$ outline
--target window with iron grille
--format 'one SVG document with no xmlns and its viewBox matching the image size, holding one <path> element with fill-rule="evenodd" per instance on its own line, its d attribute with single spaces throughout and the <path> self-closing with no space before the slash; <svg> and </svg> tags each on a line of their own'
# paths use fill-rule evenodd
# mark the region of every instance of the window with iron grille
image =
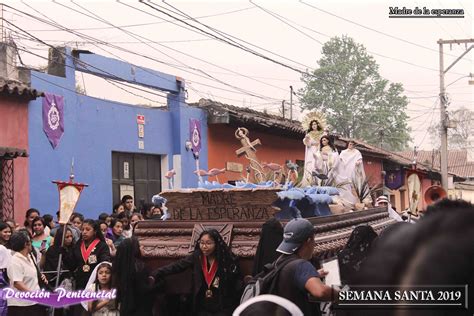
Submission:
<svg viewBox="0 0 474 316">
<path fill-rule="evenodd" d="M 0 175 L 0 218 L 3 220 L 10 218 L 13 218 L 14 212 L 14 168 L 13 159 L 6 159 L 0 158 L 0 166 L 1 170 Z"/>
</svg>

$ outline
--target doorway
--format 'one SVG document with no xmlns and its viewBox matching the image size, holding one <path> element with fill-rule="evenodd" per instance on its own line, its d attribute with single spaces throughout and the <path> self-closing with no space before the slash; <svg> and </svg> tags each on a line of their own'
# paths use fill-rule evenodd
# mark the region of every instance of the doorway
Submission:
<svg viewBox="0 0 474 316">
<path fill-rule="evenodd" d="M 161 192 L 161 155 L 130 153 L 112 152 L 112 176 L 113 198 L 113 204 L 119 203 L 122 197 L 127 194 L 132 196 L 138 211 L 144 203 L 151 203 L 152 196 Z"/>
</svg>

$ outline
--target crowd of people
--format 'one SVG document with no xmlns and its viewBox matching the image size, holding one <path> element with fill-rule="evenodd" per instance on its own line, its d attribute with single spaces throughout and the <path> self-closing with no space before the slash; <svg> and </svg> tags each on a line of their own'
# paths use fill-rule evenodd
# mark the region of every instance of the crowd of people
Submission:
<svg viewBox="0 0 474 316">
<path fill-rule="evenodd" d="M 121 204 L 116 206 L 112 214 L 100 214 L 97 219 L 86 219 L 79 213 L 72 214 L 69 225 L 57 225 L 50 215 L 41 215 L 40 210 L 30 209 L 26 212 L 24 226 L 17 225 L 13 220 L 0 222 L 0 286 L 13 288 L 20 291 L 50 290 L 59 286 L 69 290 L 105 291 L 116 289 L 116 299 L 97 300 L 54 310 L 54 315 L 154 315 L 156 298 L 162 291 L 164 282 L 170 276 L 187 270 L 191 272 L 190 308 L 182 315 L 232 315 L 238 306 L 245 286 L 238 259 L 232 252 L 217 230 L 209 229 L 202 231 L 196 240 L 193 251 L 186 257 L 151 272 L 143 260 L 144 248 L 132 231 L 139 220 L 152 218 L 162 211 L 159 203 L 145 208 L 140 212 L 135 212 L 132 197 L 125 196 Z M 359 226 L 354 229 L 344 249 L 338 255 L 338 259 L 341 285 L 373 284 L 400 286 L 423 284 L 473 284 L 472 263 L 474 259 L 470 238 L 474 233 L 474 207 L 468 202 L 444 201 L 427 209 L 425 217 L 415 224 L 401 222 L 390 226 L 379 235 L 368 225 Z M 298 218 L 290 221 L 284 226 L 274 218 L 264 225 L 255 259 L 254 278 L 269 264 L 280 268 L 269 293 L 280 298 L 269 297 L 266 302 L 238 309 L 241 315 L 267 314 L 270 310 L 279 315 L 287 315 L 289 310 L 298 310 L 298 315 L 321 315 L 320 302 L 337 300 L 339 290 L 324 284 L 324 278 L 329 272 L 314 266 L 315 228 L 307 219 Z M 10 298 L 6 299 L 2 296 L 0 300 L 0 316 L 13 315 L 46 315 L 52 311 L 34 302 Z M 367 311 L 340 311 L 345 315 L 367 315 Z M 293 302 L 270 308 L 270 302 L 285 302 Z M 384 311 L 384 315 L 397 314 L 397 310 Z M 160 315 L 168 315 L 166 308 L 160 308 Z M 455 269 L 446 269 L 451 264 L 457 264 Z M 473 294 L 470 290 L 468 300 L 472 302 Z M 403 310 L 404 315 L 412 315 L 411 311 Z"/>
<path fill-rule="evenodd" d="M 152 315 L 152 306 L 154 292 L 157 287 L 146 270 L 141 258 L 143 250 L 133 232 L 133 228 L 138 221 L 152 218 L 154 214 L 161 214 L 161 205 L 146 204 L 136 212 L 132 196 L 126 195 L 110 214 L 102 213 L 95 219 L 85 219 L 81 213 L 72 213 L 68 225 L 61 225 L 53 220 L 53 216 L 49 214 L 41 214 L 40 210 L 32 208 L 26 211 L 24 224 L 20 225 L 11 219 L 0 222 L 0 288 L 10 287 L 18 291 L 52 290 L 58 286 L 70 291 L 86 289 L 92 291 L 117 289 L 117 296 L 115 300 L 97 301 L 54 310 L 54 315 Z M 0 315 L 50 315 L 52 310 L 31 301 L 5 299 L 3 290 L 0 299 Z"/>
</svg>

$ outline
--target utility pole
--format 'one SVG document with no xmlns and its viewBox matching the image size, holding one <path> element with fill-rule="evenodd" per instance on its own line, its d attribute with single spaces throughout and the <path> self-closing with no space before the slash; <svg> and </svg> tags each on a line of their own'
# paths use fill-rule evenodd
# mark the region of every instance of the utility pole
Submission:
<svg viewBox="0 0 474 316">
<path fill-rule="evenodd" d="M 443 44 L 465 44 L 467 49 L 467 43 L 474 43 L 474 39 L 446 40 L 439 39 L 437 43 L 439 44 L 439 54 L 440 76 L 440 121 L 440 132 L 441 138 L 440 159 L 442 187 L 448 193 L 448 160 L 447 137 L 448 120 L 446 102 L 447 104 L 446 92 L 444 78 L 445 74 L 462 58 L 474 47 L 474 45 L 472 45 L 462 54 L 449 66 L 448 66 L 445 71 L 444 67 Z"/>
<path fill-rule="evenodd" d="M 285 117 L 285 100 L 282 100 L 282 115 L 284 119 Z"/>
<path fill-rule="evenodd" d="M 380 141 L 380 148 L 383 149 L 383 142 L 384 132 L 383 130 L 379 130 L 378 135 L 379 133 Z"/>
<path fill-rule="evenodd" d="M 293 120 L 293 88 L 294 87 L 290 86 L 290 120 Z"/>
<path fill-rule="evenodd" d="M 4 20 L 3 22 L 4 14 L 4 7 L 3 2 L 1 5 L 0 3 L 1 7 L 1 35 L 2 37 L 1 42 L 4 42 L 4 38 L 7 36 L 4 36 Z"/>
<path fill-rule="evenodd" d="M 440 39 L 438 42 L 439 46 L 440 60 L 439 59 L 440 67 L 440 125 L 440 135 L 441 139 L 440 156 L 441 179 L 443 189 L 448 193 L 448 173 L 447 150 L 447 116 L 446 99 L 444 81 L 444 69 L 443 46 L 444 42 Z"/>
</svg>

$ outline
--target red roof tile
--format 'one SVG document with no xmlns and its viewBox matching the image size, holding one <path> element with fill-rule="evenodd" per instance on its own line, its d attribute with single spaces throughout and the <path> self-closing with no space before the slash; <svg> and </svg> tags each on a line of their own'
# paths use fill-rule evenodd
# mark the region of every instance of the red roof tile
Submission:
<svg viewBox="0 0 474 316">
<path fill-rule="evenodd" d="M 474 177 L 474 162 L 468 161 L 468 155 L 467 150 L 448 150 L 448 171 L 453 173 L 462 177 Z M 441 168 L 440 167 L 440 153 L 437 149 L 432 151 L 417 151 L 417 162 L 432 166 L 437 169 Z M 403 152 L 398 152 L 398 154 L 404 157 L 413 161 L 414 159 L 414 151 L 405 151 Z"/>
<path fill-rule="evenodd" d="M 0 158 L 5 159 L 11 159 L 19 157 L 28 157 L 28 154 L 26 150 L 22 149 L 15 148 L 11 147 L 0 147 Z"/>
<path fill-rule="evenodd" d="M 211 115 L 224 117 L 227 115 L 235 122 L 243 124 L 252 123 L 256 126 L 277 129 L 287 133 L 291 131 L 295 135 L 299 135 L 304 136 L 304 131 L 299 121 L 285 119 L 279 116 L 257 111 L 252 109 L 225 104 L 216 101 L 205 99 L 200 99 L 198 103 L 188 104 L 194 106 L 207 110 Z M 397 153 L 386 150 L 369 144 L 362 141 L 334 135 L 336 147 L 346 147 L 348 141 L 352 140 L 356 143 L 357 147 L 362 153 L 386 159 L 406 167 L 410 167 L 413 160 Z M 418 162 L 417 168 L 423 171 L 434 171 L 439 172 L 439 168 L 432 168 L 431 165 Z"/>
</svg>

